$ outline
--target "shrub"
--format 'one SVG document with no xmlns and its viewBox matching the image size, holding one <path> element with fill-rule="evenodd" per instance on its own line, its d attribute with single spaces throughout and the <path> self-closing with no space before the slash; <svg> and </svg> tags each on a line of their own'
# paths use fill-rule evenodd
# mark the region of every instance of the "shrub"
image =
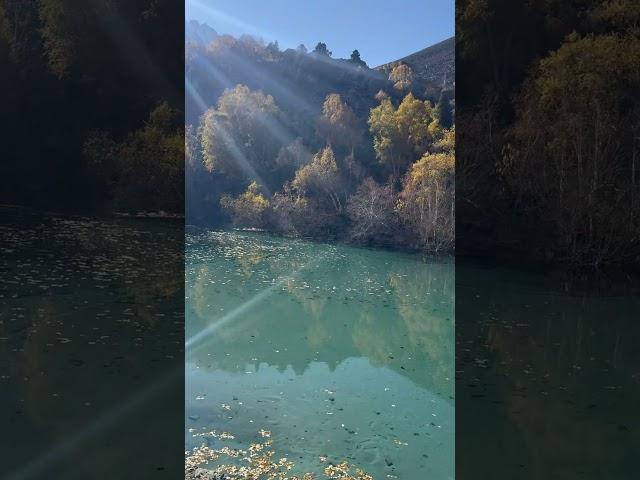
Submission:
<svg viewBox="0 0 640 480">
<path fill-rule="evenodd" d="M 221 205 L 230 215 L 234 225 L 242 227 L 254 227 L 261 228 L 265 226 L 267 218 L 267 212 L 270 206 L 270 202 L 259 192 L 259 187 L 255 181 L 248 186 L 246 191 L 237 197 L 226 195 L 222 196 L 220 201 Z"/>
<path fill-rule="evenodd" d="M 403 186 L 397 208 L 402 219 L 411 231 L 415 234 L 417 246 L 429 252 L 437 253 L 453 250 L 455 242 L 455 171 L 454 156 L 452 152 L 424 154 L 421 159 L 413 164 L 403 180 Z"/>
<path fill-rule="evenodd" d="M 350 198 L 347 207 L 347 213 L 351 223 L 350 235 L 353 240 L 369 242 L 378 244 L 383 243 L 388 243 L 389 236 L 393 234 L 397 226 L 396 215 L 394 211 L 396 196 L 391 185 L 380 185 L 368 176 Z"/>
</svg>

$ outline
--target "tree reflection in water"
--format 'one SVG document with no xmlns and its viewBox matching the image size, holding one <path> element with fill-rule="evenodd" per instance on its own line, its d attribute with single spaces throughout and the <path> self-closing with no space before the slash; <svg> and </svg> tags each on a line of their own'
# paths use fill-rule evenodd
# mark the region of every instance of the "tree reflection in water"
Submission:
<svg viewBox="0 0 640 480">
<path fill-rule="evenodd" d="M 225 429 L 237 434 L 239 445 L 247 444 L 256 425 L 273 430 L 280 443 L 283 454 L 301 462 L 302 471 L 318 467 L 303 462 L 321 455 L 347 459 L 378 479 L 390 476 L 414 479 L 426 474 L 433 478 L 453 478 L 454 382 L 454 290 L 453 265 L 449 259 L 425 261 L 416 255 L 276 238 L 257 232 L 197 232 L 187 235 L 186 290 L 186 337 L 202 339 L 187 349 L 187 426 L 196 430 Z M 189 433 L 185 437 L 188 449 L 199 444 Z"/>
</svg>

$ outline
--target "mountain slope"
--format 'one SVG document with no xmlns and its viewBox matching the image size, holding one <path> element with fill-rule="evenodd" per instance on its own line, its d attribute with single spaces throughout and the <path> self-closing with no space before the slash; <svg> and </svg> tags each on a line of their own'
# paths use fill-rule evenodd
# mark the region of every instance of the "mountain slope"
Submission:
<svg viewBox="0 0 640 480">
<path fill-rule="evenodd" d="M 388 73 L 397 65 L 403 63 L 409 65 L 417 77 L 431 84 L 443 86 L 447 89 L 452 89 L 455 81 L 455 36 L 445 40 L 395 61 L 377 67 L 374 69 Z"/>
<path fill-rule="evenodd" d="M 185 23 L 185 41 L 202 44 L 208 44 L 215 40 L 218 36 L 218 34 L 215 30 L 205 23 L 201 23 L 195 20 L 191 20 Z"/>
</svg>

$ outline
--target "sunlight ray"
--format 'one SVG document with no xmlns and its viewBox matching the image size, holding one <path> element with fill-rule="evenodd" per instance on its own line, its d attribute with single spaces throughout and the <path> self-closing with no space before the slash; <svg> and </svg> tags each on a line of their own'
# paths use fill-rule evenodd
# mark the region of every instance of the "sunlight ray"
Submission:
<svg viewBox="0 0 640 480">
<path fill-rule="evenodd" d="M 167 92 L 175 90 L 166 77 L 155 64 L 147 48 L 135 35 L 132 30 L 113 8 L 106 9 L 107 15 L 97 15 L 103 28 L 109 35 L 114 44 L 132 67 L 141 76 L 150 84 L 155 84 L 161 89 Z M 89 0 L 95 5 L 97 10 L 100 10 L 103 2 L 96 0 Z"/>
<path fill-rule="evenodd" d="M 228 146 L 231 152 L 233 158 L 241 169 L 246 173 L 248 177 L 257 181 L 262 186 L 270 198 L 272 193 L 265 182 L 253 167 L 249 161 L 239 148 L 235 141 L 222 125 L 216 122 L 216 127 L 222 135 L 224 141 Z M 194 99 L 204 113 L 208 108 L 206 103 L 191 82 L 185 77 L 185 83 L 188 94 Z"/>
<path fill-rule="evenodd" d="M 213 65 L 207 60 L 199 56 L 197 59 L 199 65 L 200 65 L 218 81 L 218 83 L 227 88 L 232 88 L 234 85 L 228 78 Z"/>
<path fill-rule="evenodd" d="M 297 105 L 301 110 L 308 114 L 317 115 L 319 111 L 318 107 L 306 100 L 304 96 L 298 90 L 295 86 L 286 81 L 282 78 L 276 78 L 269 72 L 261 68 L 257 69 L 238 56 L 234 54 L 232 61 L 239 71 L 248 76 L 250 75 L 261 79 L 264 83 L 267 90 L 275 92 L 281 97 L 286 99 Z"/>
<path fill-rule="evenodd" d="M 185 85 L 188 95 L 192 97 L 196 102 L 201 110 L 201 113 L 204 113 L 208 109 L 206 102 L 202 98 L 189 79 L 185 75 Z"/>
<path fill-rule="evenodd" d="M 231 26 L 249 34 L 264 38 L 275 38 L 275 36 L 271 33 L 239 19 L 217 9 L 199 0 L 190 0 L 189 4 L 202 12 L 206 12 L 206 16 L 212 17 L 217 22 Z"/>
<path fill-rule="evenodd" d="M 214 322 L 194 335 L 185 342 L 185 353 L 192 353 L 197 345 L 228 323 L 234 320 L 255 306 L 261 303 L 272 295 L 276 291 L 285 285 L 286 283 L 295 278 L 303 272 L 316 266 L 329 254 L 326 250 L 311 258 L 308 262 L 299 267 L 289 274 L 280 276 L 272 285 L 264 289 L 248 300 L 220 318 L 213 321 Z"/>
<path fill-rule="evenodd" d="M 294 141 L 295 137 L 280 123 L 271 121 L 263 116 L 258 116 L 257 119 L 259 123 L 267 129 L 272 136 L 280 141 L 283 145 L 287 145 Z M 205 61 L 200 62 L 212 76 L 221 84 L 228 88 L 233 88 L 233 84 L 224 73 L 223 73 L 214 65 L 211 62 Z M 299 102 L 303 101 L 300 97 Z"/>
<path fill-rule="evenodd" d="M 278 122 L 271 121 L 260 115 L 256 117 L 258 122 L 268 130 L 271 135 L 285 145 L 289 144 L 296 139 L 283 125 Z M 233 88 L 233 84 L 224 73 L 223 73 L 210 62 L 206 61 L 202 61 L 202 64 L 211 75 L 221 84 L 228 88 Z M 253 106 L 257 106 L 255 102 Z"/>
<path fill-rule="evenodd" d="M 231 135 L 226 130 L 223 126 L 216 122 L 217 127 L 223 138 L 223 140 L 229 148 L 232 156 L 234 160 L 238 165 L 247 175 L 251 179 L 255 180 L 265 191 L 270 199 L 273 195 L 267 184 L 257 172 L 251 164 L 251 163 L 242 152 Z"/>
</svg>

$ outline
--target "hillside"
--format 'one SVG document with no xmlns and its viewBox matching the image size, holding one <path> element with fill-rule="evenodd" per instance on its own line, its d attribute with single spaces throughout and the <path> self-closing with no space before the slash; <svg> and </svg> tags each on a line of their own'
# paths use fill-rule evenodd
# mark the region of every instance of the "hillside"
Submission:
<svg viewBox="0 0 640 480">
<path fill-rule="evenodd" d="M 395 91 L 384 73 L 358 65 L 344 59 L 334 59 L 329 56 L 289 49 L 281 51 L 249 36 L 236 39 L 230 36 L 221 35 L 207 48 L 200 42 L 188 43 L 186 50 L 185 71 L 188 79 L 198 92 L 198 96 L 188 95 L 186 99 L 186 120 L 188 124 L 195 124 L 205 109 L 216 104 L 223 91 L 241 83 L 253 90 L 260 90 L 274 97 L 278 106 L 287 113 L 286 118 L 298 136 L 307 137 L 315 131 L 316 116 L 320 114 L 325 97 L 331 93 L 340 93 L 358 116 L 365 118 L 371 108 L 377 103 L 375 96 L 378 91 L 385 90 L 398 101 L 402 95 Z M 425 90 L 416 85 L 416 92 L 421 95 Z"/>
<path fill-rule="evenodd" d="M 273 96 L 280 107 L 289 112 L 287 116 L 292 122 L 297 135 L 304 137 L 315 130 L 315 120 L 309 122 L 309 114 L 317 115 L 326 96 L 331 93 L 339 93 L 359 117 L 365 118 L 371 108 L 376 104 L 375 96 L 381 89 L 390 95 L 394 102 L 399 102 L 408 91 L 398 91 L 388 79 L 388 74 L 392 67 L 399 62 L 409 63 L 416 75 L 410 89 L 416 97 L 430 100 L 434 104 L 443 99 L 441 92 L 445 75 L 447 95 L 443 100 L 449 104 L 453 97 L 454 70 L 454 37 L 393 62 L 374 68 L 369 68 L 363 59 L 359 62 L 348 59 L 334 58 L 304 49 L 293 49 L 279 50 L 276 44 L 265 45 L 262 41 L 246 35 L 239 39 L 228 35 L 218 35 L 211 43 L 201 39 L 209 31 L 214 32 L 212 28 L 194 21 L 187 23 L 186 73 L 192 88 L 197 88 L 197 95 L 188 95 L 186 99 L 186 124 L 195 124 L 206 108 L 215 105 L 223 91 L 238 84 L 243 84 L 254 90 L 261 90 Z"/>
<path fill-rule="evenodd" d="M 447 90 L 453 87 L 455 80 L 455 36 L 414 53 L 395 61 L 377 67 L 374 69 L 388 73 L 398 64 L 404 63 L 410 66 L 418 78 L 430 84 L 444 85 Z"/>
<path fill-rule="evenodd" d="M 199 22 L 195 20 L 190 20 L 185 23 L 185 41 L 190 42 L 204 44 L 208 44 L 215 40 L 219 36 L 217 32 L 207 24 Z"/>
<path fill-rule="evenodd" d="M 442 92 L 442 82 L 426 81 L 433 68 L 419 68 L 409 81 L 391 80 L 383 69 L 371 69 L 356 49 L 348 58 L 333 58 L 325 43 L 319 42 L 310 52 L 305 46 L 281 51 L 276 41 L 268 44 L 249 36 L 222 35 L 208 44 L 186 41 L 185 60 L 186 96 L 185 100 L 186 144 L 186 222 L 191 225 L 235 226 L 265 229 L 273 233 L 319 239 L 338 239 L 362 244 L 392 246 L 438 253 L 453 250 L 453 165 L 454 131 L 448 130 L 453 124 L 453 91 Z M 426 66 L 447 65 L 447 50 L 436 46 L 407 58 L 416 66 L 424 57 Z M 434 170 L 437 190 L 421 180 Z M 439 204 L 427 213 L 424 200 L 434 192 L 438 192 L 428 205 Z"/>
</svg>

